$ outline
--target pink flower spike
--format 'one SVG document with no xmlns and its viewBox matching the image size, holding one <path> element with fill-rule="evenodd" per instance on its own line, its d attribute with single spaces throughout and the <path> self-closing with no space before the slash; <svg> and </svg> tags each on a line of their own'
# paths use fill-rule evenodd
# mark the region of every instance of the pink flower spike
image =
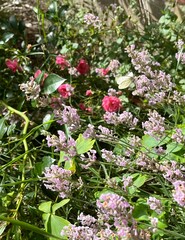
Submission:
<svg viewBox="0 0 185 240">
<path fill-rule="evenodd" d="M 62 70 L 66 69 L 65 68 L 70 66 L 69 62 L 67 61 L 65 56 L 61 55 L 57 55 L 59 56 L 56 56 L 56 64 L 59 65 L 60 65 L 61 69 Z"/>
<path fill-rule="evenodd" d="M 42 72 L 39 68 L 34 74 L 34 78 L 36 79 Z M 43 79 L 45 80 L 45 78 L 49 75 L 46 73 L 44 73 Z"/>
<path fill-rule="evenodd" d="M 105 96 L 102 101 L 102 106 L 105 111 L 110 112 L 117 112 L 122 106 L 120 99 L 114 96 Z"/>
<path fill-rule="evenodd" d="M 64 84 L 60 85 L 58 89 L 57 89 L 61 96 L 66 99 L 70 97 L 73 93 L 74 89 L 70 84 Z"/>
<path fill-rule="evenodd" d="M 39 68 L 34 74 L 34 78 L 36 79 L 42 72 Z"/>
<path fill-rule="evenodd" d="M 22 70 L 18 63 L 17 59 L 13 60 L 7 59 L 5 63 L 7 67 L 15 73 L 17 70 L 19 71 L 23 71 Z"/>
<path fill-rule="evenodd" d="M 90 70 L 90 68 L 87 61 L 85 59 L 81 59 L 78 64 L 77 67 L 77 71 L 82 75 L 83 75 L 87 74 Z"/>
<path fill-rule="evenodd" d="M 93 94 L 91 90 L 87 90 L 86 92 L 86 96 L 91 96 Z"/>
</svg>

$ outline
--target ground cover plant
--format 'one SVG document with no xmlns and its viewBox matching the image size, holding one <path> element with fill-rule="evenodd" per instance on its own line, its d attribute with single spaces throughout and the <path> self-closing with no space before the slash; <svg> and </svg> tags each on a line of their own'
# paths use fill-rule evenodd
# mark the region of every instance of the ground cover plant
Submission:
<svg viewBox="0 0 185 240">
<path fill-rule="evenodd" d="M 34 8 L 41 22 L 38 35 L 30 43 L 25 31 L 24 23 L 12 16 L 8 19 L 1 19 L 0 40 L 0 63 L 1 69 L 0 84 L 0 239 L 42 240 L 47 239 L 90 239 L 129 239 L 185 239 L 185 222 L 184 218 L 185 194 L 184 164 L 185 160 L 185 120 L 184 116 L 185 92 L 184 66 L 185 62 L 185 37 L 184 26 L 170 10 L 166 9 L 159 21 L 146 26 L 143 33 L 134 23 L 130 23 L 128 17 L 122 8 L 112 5 L 108 6 L 114 14 L 110 25 L 104 19 L 98 18 L 95 13 L 82 9 L 72 8 L 68 5 L 53 1 L 45 14 L 38 8 Z"/>
</svg>

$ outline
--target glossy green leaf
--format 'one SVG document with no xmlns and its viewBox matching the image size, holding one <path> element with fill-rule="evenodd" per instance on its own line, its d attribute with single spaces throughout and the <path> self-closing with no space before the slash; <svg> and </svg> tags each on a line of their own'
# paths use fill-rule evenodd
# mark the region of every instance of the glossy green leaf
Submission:
<svg viewBox="0 0 185 240">
<path fill-rule="evenodd" d="M 53 120 L 53 116 L 54 118 L 53 114 L 49 114 L 49 113 L 45 115 L 42 122 L 43 122 L 43 126 L 44 130 L 48 130 L 50 128 L 52 121 L 49 120 Z"/>
<path fill-rule="evenodd" d="M 70 200 L 71 199 L 65 199 L 63 200 L 58 203 L 53 204 L 52 209 L 52 213 L 55 214 L 56 210 L 57 210 L 68 203 Z"/>
<path fill-rule="evenodd" d="M 71 160 L 65 161 L 64 169 L 72 171 L 74 174 L 76 171 L 76 164 L 74 159 L 69 159 Z"/>
<path fill-rule="evenodd" d="M 51 213 L 51 207 L 52 201 L 47 201 L 49 202 L 44 202 L 40 204 L 38 209 L 43 212 L 46 213 Z"/>
<path fill-rule="evenodd" d="M 57 216 L 52 214 L 51 216 L 50 214 L 50 218 L 49 221 L 50 225 L 48 229 L 48 232 L 55 236 L 61 237 L 61 230 L 62 230 L 64 226 L 68 226 L 70 223 L 70 222 L 61 217 Z M 54 240 L 54 238 L 50 238 L 50 240 Z"/>
<path fill-rule="evenodd" d="M 166 153 L 172 153 L 180 151 L 184 146 L 184 144 L 177 143 L 175 142 L 171 142 L 171 143 L 167 145 Z"/>
<path fill-rule="evenodd" d="M 10 33 L 6 32 L 8 33 L 3 34 L 3 38 L 4 42 L 7 42 L 14 37 L 14 33 Z"/>
<path fill-rule="evenodd" d="M 64 82 L 67 80 L 63 78 L 56 74 L 53 73 L 51 74 L 45 79 L 44 84 L 44 91 L 43 89 L 44 94 L 48 94 L 48 95 L 56 91 L 59 86 Z"/>
<path fill-rule="evenodd" d="M 147 180 L 147 176 L 145 175 L 139 175 L 139 177 L 137 177 L 137 178 L 133 183 L 134 186 L 138 188 L 142 186 L 146 181 Z"/>
<path fill-rule="evenodd" d="M 5 125 L 5 120 L 6 119 L 2 118 L 0 120 L 0 139 L 2 139 L 7 130 L 6 123 Z"/>
<path fill-rule="evenodd" d="M 147 220 L 149 219 L 147 209 L 148 211 L 148 206 L 145 204 L 141 203 L 137 203 L 134 208 L 133 213 L 133 217 L 137 220 L 142 220 L 140 221 Z"/>
<path fill-rule="evenodd" d="M 43 172 L 46 167 L 50 167 L 53 163 L 55 160 L 49 156 L 44 156 L 41 162 L 39 162 L 35 163 L 35 168 L 34 170 L 35 174 L 41 176 Z"/>
<path fill-rule="evenodd" d="M 81 133 L 76 141 L 76 146 L 77 152 L 78 154 L 82 154 L 87 152 L 92 149 L 92 148 L 94 144 L 95 140 L 89 139 L 85 139 Z"/>
</svg>

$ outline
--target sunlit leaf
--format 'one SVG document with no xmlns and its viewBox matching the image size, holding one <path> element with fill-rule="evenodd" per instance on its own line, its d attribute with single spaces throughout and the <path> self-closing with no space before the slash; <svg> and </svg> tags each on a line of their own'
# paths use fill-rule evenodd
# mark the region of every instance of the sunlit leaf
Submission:
<svg viewBox="0 0 185 240">
<path fill-rule="evenodd" d="M 59 86 L 64 82 L 67 80 L 63 78 L 56 74 L 53 73 L 51 74 L 45 79 L 44 84 L 44 94 L 48 94 L 48 95 L 56 91 Z"/>
<path fill-rule="evenodd" d="M 82 134 L 81 133 L 76 141 L 76 146 L 77 152 L 78 154 L 82 154 L 87 152 L 92 149 L 92 148 L 94 144 L 95 140 L 89 139 L 84 138 Z"/>
</svg>

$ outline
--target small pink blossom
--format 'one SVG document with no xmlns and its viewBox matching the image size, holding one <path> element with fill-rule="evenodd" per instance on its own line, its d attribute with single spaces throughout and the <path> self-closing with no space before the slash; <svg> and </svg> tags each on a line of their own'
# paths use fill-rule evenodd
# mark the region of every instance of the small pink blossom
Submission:
<svg viewBox="0 0 185 240">
<path fill-rule="evenodd" d="M 83 75 L 87 74 L 90 70 L 90 66 L 89 66 L 87 61 L 84 59 L 80 59 L 80 60 L 76 68 L 78 72 L 82 75 Z"/>
<path fill-rule="evenodd" d="M 115 96 L 105 96 L 102 101 L 102 106 L 105 111 L 110 112 L 115 112 L 119 110 L 122 106 L 120 99 Z"/>
<path fill-rule="evenodd" d="M 92 107 L 87 107 L 85 110 L 90 113 L 94 112 L 93 111 Z"/>
<path fill-rule="evenodd" d="M 97 72 L 99 76 L 102 77 L 106 76 L 109 72 L 111 70 L 108 68 L 96 68 L 96 74 Z"/>
<path fill-rule="evenodd" d="M 42 72 L 39 68 L 34 74 L 34 78 L 36 79 Z M 44 73 L 44 79 L 49 75 L 46 73 Z"/>
<path fill-rule="evenodd" d="M 66 69 L 65 68 L 70 66 L 69 62 L 67 61 L 65 56 L 61 55 L 57 55 L 59 56 L 56 56 L 56 64 L 59 65 L 60 65 L 61 69 L 62 70 Z"/>
<path fill-rule="evenodd" d="M 17 70 L 19 71 L 23 71 L 22 70 L 18 63 L 17 59 L 13 60 L 7 59 L 5 63 L 7 67 L 15 73 Z"/>
<path fill-rule="evenodd" d="M 93 94 L 91 90 L 87 90 L 86 92 L 86 96 L 91 96 Z"/>
<path fill-rule="evenodd" d="M 58 89 L 57 89 L 61 96 L 66 99 L 70 97 L 73 93 L 74 89 L 70 84 L 64 84 L 60 85 Z"/>
<path fill-rule="evenodd" d="M 84 103 L 80 103 L 79 106 L 79 108 L 83 111 L 87 110 L 86 109 L 86 107 Z"/>
</svg>

